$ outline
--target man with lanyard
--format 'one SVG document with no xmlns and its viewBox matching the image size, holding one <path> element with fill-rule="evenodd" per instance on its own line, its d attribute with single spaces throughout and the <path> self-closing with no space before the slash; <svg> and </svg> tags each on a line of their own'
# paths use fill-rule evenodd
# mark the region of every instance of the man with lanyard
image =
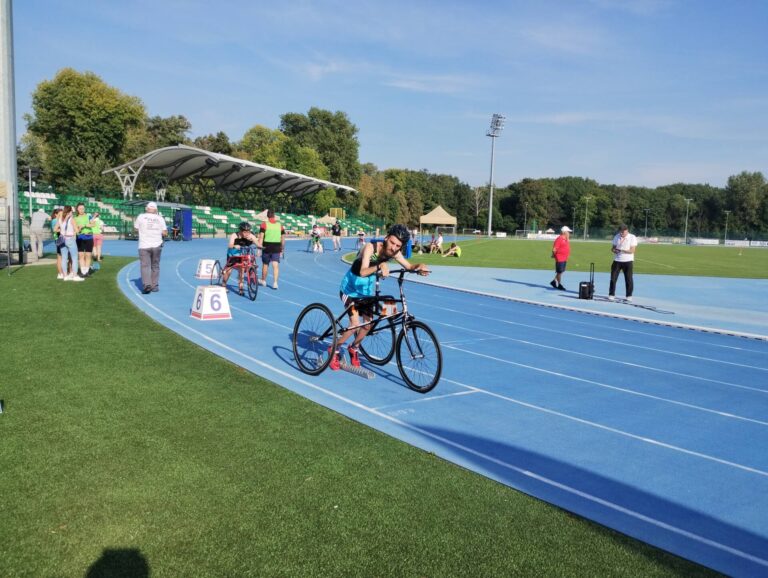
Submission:
<svg viewBox="0 0 768 578">
<path fill-rule="evenodd" d="M 332 226 L 331 230 L 333 241 L 334 251 L 341 251 L 341 227 L 338 218 Z"/>
<path fill-rule="evenodd" d="M 85 213 L 85 206 L 82 202 L 77 204 L 74 221 L 77 232 L 77 236 L 76 240 L 78 253 L 78 258 L 81 276 L 86 277 L 92 275 L 91 265 L 93 246 L 92 222 L 90 216 Z"/>
<path fill-rule="evenodd" d="M 345 308 L 351 303 L 356 305 L 350 310 L 350 326 L 338 339 L 339 346 L 355 333 L 355 339 L 348 349 L 351 364 L 356 367 L 360 366 L 358 347 L 370 329 L 370 325 L 361 326 L 361 316 L 364 324 L 370 322 L 374 317 L 373 303 L 359 302 L 374 295 L 377 270 L 383 278 L 389 275 L 387 262 L 394 259 L 405 269 L 418 272 L 419 275 L 426 275 L 430 272 L 425 264 L 410 264 L 403 255 L 401 249 L 410 240 L 410 233 L 404 225 L 396 224 L 390 228 L 386 237 L 381 241 L 373 241 L 366 244 L 342 280 L 340 287 L 340 296 Z M 330 365 L 331 370 L 340 370 L 339 349 L 335 350 Z"/>
<path fill-rule="evenodd" d="M 273 275 L 273 283 L 272 288 L 278 290 L 279 265 L 280 256 L 284 251 L 284 240 L 285 230 L 283 226 L 276 220 L 274 210 L 269 209 L 267 215 L 267 221 L 261 223 L 257 244 L 262 250 L 262 274 L 259 282 L 262 286 L 266 286 L 266 280 L 270 264 L 272 265 Z"/>
<path fill-rule="evenodd" d="M 222 286 L 226 287 L 229 278 L 234 267 L 238 266 L 242 261 L 244 247 L 249 247 L 255 244 L 257 240 L 251 231 L 251 225 L 247 222 L 241 222 L 236 233 L 231 234 L 229 238 L 226 264 L 223 271 L 222 278 Z M 245 273 L 241 268 L 239 271 L 239 277 L 238 282 L 240 295 L 244 295 L 244 277 Z"/>
<path fill-rule="evenodd" d="M 614 300 L 617 280 L 620 272 L 624 274 L 626 293 L 626 300 L 631 302 L 633 294 L 633 264 L 638 243 L 636 236 L 629 233 L 627 225 L 621 224 L 619 230 L 612 242 L 612 251 L 614 254 L 614 260 L 611 267 L 611 272 L 609 290 L 609 300 Z"/>
<path fill-rule="evenodd" d="M 553 244 L 552 256 L 555 260 L 555 278 L 549 283 L 553 288 L 565 291 L 566 289 L 561 282 L 563 273 L 565 272 L 570 252 L 569 238 L 572 231 L 568 226 L 561 227 L 561 234 L 555 240 Z"/>
</svg>

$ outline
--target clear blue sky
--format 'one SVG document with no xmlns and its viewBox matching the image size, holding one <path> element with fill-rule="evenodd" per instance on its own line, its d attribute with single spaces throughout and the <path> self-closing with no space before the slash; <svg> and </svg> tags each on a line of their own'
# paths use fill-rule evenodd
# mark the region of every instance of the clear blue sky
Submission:
<svg viewBox="0 0 768 578">
<path fill-rule="evenodd" d="M 192 137 L 224 130 L 234 142 L 256 123 L 276 129 L 283 112 L 306 112 L 311 106 L 344 111 L 359 129 L 360 160 L 385 168 L 405 168 L 451 174 L 473 186 L 488 184 L 491 142 L 485 135 L 492 113 L 506 114 L 506 127 L 496 143 L 495 183 L 499 188 L 526 177 L 583 176 L 605 183 L 653 186 L 678 182 L 725 184 L 729 176 L 744 171 L 768 171 L 768 0 L 542 0 L 474 1 L 366 0 L 221 0 L 217 2 L 193 0 L 16 0 L 13 5 L 18 135 L 26 130 L 20 116 L 30 111 L 31 92 L 63 67 L 94 72 L 109 84 L 143 100 L 149 115 L 185 115 L 192 124 Z"/>
</svg>

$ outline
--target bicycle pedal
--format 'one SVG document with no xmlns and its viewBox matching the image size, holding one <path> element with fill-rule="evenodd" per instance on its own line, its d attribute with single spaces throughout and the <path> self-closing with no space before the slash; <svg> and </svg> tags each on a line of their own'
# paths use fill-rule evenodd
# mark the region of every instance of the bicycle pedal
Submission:
<svg viewBox="0 0 768 578">
<path fill-rule="evenodd" d="M 340 361 L 340 369 L 354 374 L 367 379 L 375 379 L 375 374 L 371 371 L 362 367 L 357 367 L 353 366 L 345 361 Z"/>
</svg>

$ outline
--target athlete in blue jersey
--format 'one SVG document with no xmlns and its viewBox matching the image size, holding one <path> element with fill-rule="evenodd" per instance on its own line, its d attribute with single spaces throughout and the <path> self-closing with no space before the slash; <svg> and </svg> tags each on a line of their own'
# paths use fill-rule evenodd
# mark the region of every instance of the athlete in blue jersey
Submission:
<svg viewBox="0 0 768 578">
<path fill-rule="evenodd" d="M 366 243 L 351 267 L 342 280 L 340 288 L 340 296 L 346 308 L 350 303 L 354 305 L 350 311 L 350 328 L 342 333 L 338 341 L 339 346 L 355 333 L 355 339 L 348 349 L 351 364 L 359 368 L 358 346 L 367 334 L 370 328 L 366 323 L 371 321 L 374 315 L 373 303 L 362 303 L 358 306 L 358 301 L 374 295 L 377 270 L 383 278 L 389 275 L 387 262 L 394 259 L 405 269 L 417 272 L 421 275 L 426 275 L 430 272 L 425 264 L 410 264 L 403 255 L 400 249 L 410 240 L 410 233 L 404 225 L 398 224 L 390 228 L 387 235 L 383 240 Z M 330 364 L 331 369 L 336 370 L 340 368 L 339 351 L 337 347 Z M 363 320 L 363 327 L 359 327 L 361 316 Z"/>
</svg>

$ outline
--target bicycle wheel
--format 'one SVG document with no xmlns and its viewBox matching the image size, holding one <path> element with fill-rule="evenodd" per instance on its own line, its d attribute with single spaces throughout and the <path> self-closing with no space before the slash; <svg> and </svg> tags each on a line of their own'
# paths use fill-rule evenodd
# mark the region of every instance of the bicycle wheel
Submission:
<svg viewBox="0 0 768 578">
<path fill-rule="evenodd" d="M 211 269 L 210 280 L 210 285 L 221 285 L 222 283 L 223 271 L 219 261 L 217 259 L 213 265 Z"/>
<path fill-rule="evenodd" d="M 331 361 L 331 353 L 335 350 L 337 341 L 337 329 L 331 312 L 325 305 L 314 303 L 304 308 L 295 322 L 293 333 L 293 350 L 295 359 L 301 371 L 311 375 L 317 375 L 324 371 Z"/>
<path fill-rule="evenodd" d="M 360 349 L 367 360 L 376 365 L 386 365 L 392 358 L 395 352 L 395 342 L 396 334 L 394 326 L 387 320 L 379 319 L 372 327 L 368 334 L 360 344 Z"/>
<path fill-rule="evenodd" d="M 440 378 L 442 367 L 442 357 L 439 344 L 432 330 L 425 324 L 419 321 L 411 321 L 406 323 L 398 336 L 396 345 L 397 363 L 401 375 L 408 386 L 417 392 L 426 393 L 436 386 Z"/>
<path fill-rule="evenodd" d="M 248 295 L 251 301 L 255 301 L 256 297 L 257 297 L 259 285 L 257 272 L 255 267 L 252 265 L 247 268 L 246 274 L 246 280 L 248 291 Z"/>
</svg>

